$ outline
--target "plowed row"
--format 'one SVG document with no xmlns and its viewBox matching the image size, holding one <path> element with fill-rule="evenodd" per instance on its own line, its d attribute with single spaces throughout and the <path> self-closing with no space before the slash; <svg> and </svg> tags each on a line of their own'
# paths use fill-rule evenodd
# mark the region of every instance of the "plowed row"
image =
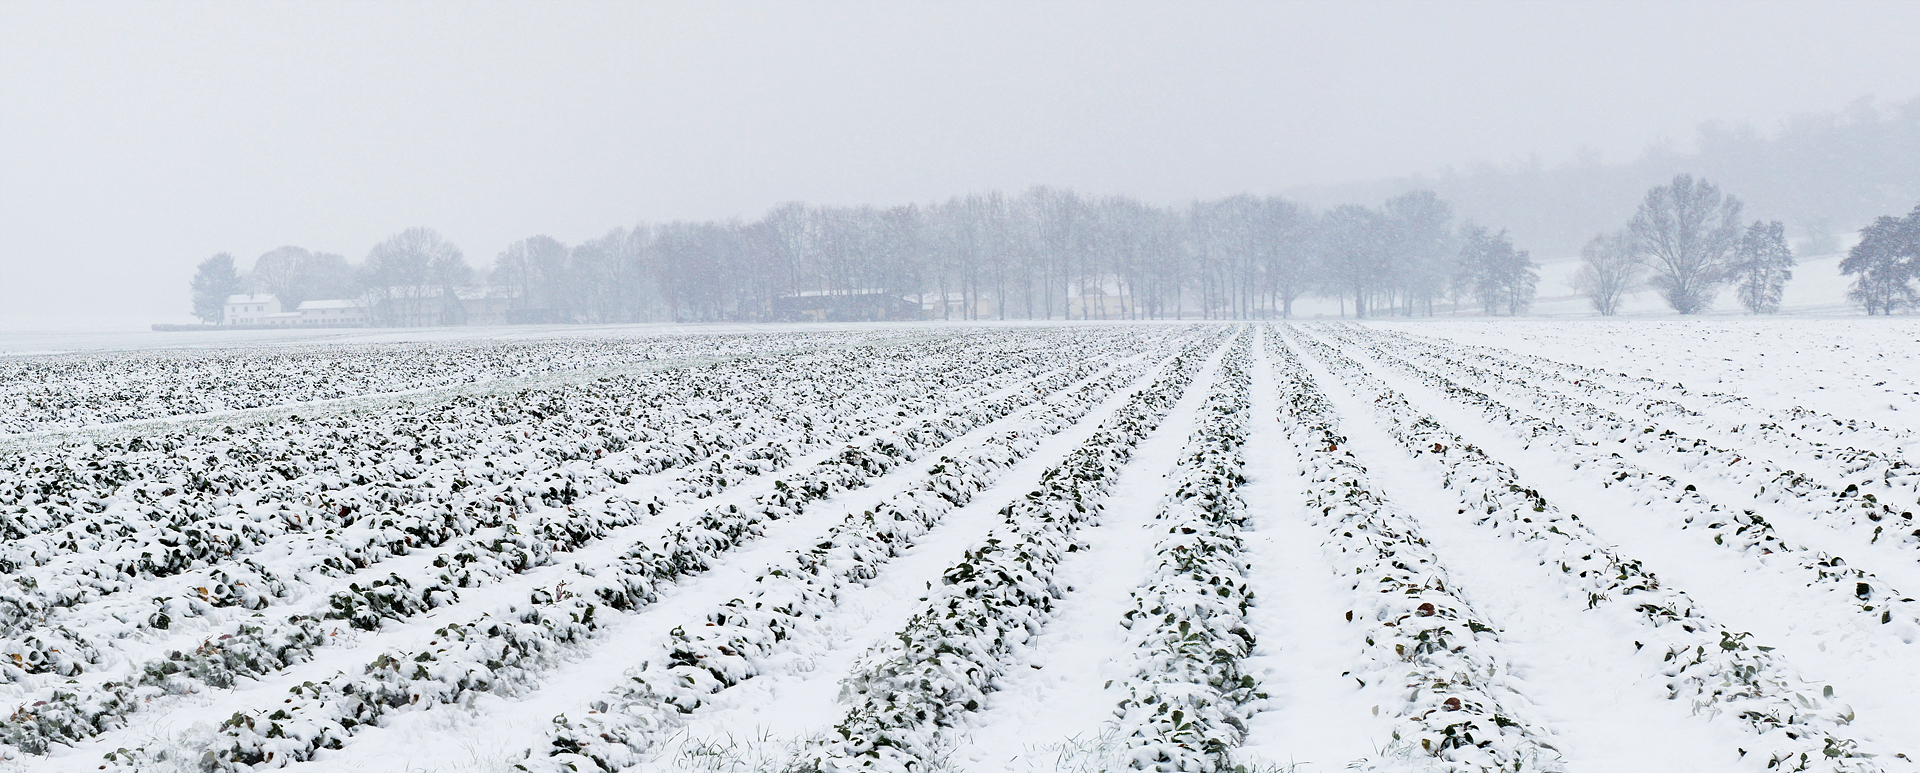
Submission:
<svg viewBox="0 0 1920 773">
<path fill-rule="evenodd" d="M 88 425 L 9 452 L 0 471 L 0 692 L 12 710 L 0 726 L 0 764 L 18 770 L 611 771 L 1268 770 L 1553 771 L 1909 771 L 1920 748 L 1920 523 L 1920 475 L 1907 463 L 1910 433 L 1805 406 L 1768 412 L 1737 396 L 1433 335 L 1350 324 L 1034 327 L 784 341 L 774 332 L 703 355 L 698 342 L 594 343 L 578 373 L 529 386 L 480 367 L 457 388 L 426 380 L 407 401 L 324 405 L 283 389 L 281 413 L 215 418 L 204 405 L 141 401 L 138 416 L 181 417 L 104 437 Z M 671 367 L 642 350 L 700 360 Z"/>
</svg>

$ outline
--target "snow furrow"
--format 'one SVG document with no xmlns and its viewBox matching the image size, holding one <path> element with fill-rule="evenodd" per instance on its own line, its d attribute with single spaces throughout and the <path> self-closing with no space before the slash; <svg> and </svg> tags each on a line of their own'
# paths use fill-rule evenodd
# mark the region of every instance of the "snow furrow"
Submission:
<svg viewBox="0 0 1920 773">
<path fill-rule="evenodd" d="M 804 766 L 817 770 L 908 770 L 926 764 L 938 754 L 942 729 L 952 727 L 960 716 L 980 708 L 1011 647 L 1040 630 L 1060 593 L 1051 581 L 1061 559 L 1080 548 L 1072 538 L 1081 526 L 1097 518 L 1103 496 L 1138 444 L 1168 412 L 1204 362 L 1189 351 L 1170 372 L 1105 421 L 1091 439 L 1043 477 L 1042 488 L 1003 510 L 1005 525 L 943 574 L 942 580 L 892 643 L 870 655 L 847 683 L 846 692 L 853 705 L 833 732 L 806 752 Z"/>
<path fill-rule="evenodd" d="M 578 575 L 552 588 L 537 587 L 525 599 L 435 630 L 444 647 L 383 652 L 364 667 L 365 675 L 345 674 L 295 688 L 293 706 L 235 714 L 205 745 L 218 762 L 235 768 L 310 758 L 317 750 L 341 747 L 361 726 L 376 725 L 389 713 L 458 702 L 467 694 L 482 692 L 514 694 L 532 689 L 541 673 L 577 653 L 603 626 L 593 618 L 600 607 L 620 613 L 650 605 L 666 587 L 707 569 L 736 546 L 759 537 L 770 522 L 801 516 L 811 503 L 856 487 L 1015 409 L 1036 398 L 1032 395 L 1013 395 L 880 434 L 825 461 L 774 481 L 773 490 L 748 504 L 717 506 L 674 528 L 658 543 L 637 543 L 609 566 L 575 569 Z"/>
<path fill-rule="evenodd" d="M 1644 506 L 1659 501 L 1659 511 L 1676 520 L 1678 530 L 1705 530 L 1715 545 L 1743 553 L 1776 572 L 1796 574 L 1807 586 L 1823 588 L 1830 603 L 1863 617 L 1865 621 L 1910 645 L 1920 639 L 1920 603 L 1902 593 L 1894 584 L 1834 554 L 1784 540 L 1773 522 L 1752 510 L 1727 508 L 1713 502 L 1701 488 L 1714 488 L 1706 478 L 1692 476 L 1697 469 L 1712 477 L 1747 482 L 1762 475 L 1766 481 L 1747 491 L 1731 489 L 1726 498 L 1766 509 L 1767 502 L 1788 511 L 1787 515 L 1818 520 L 1855 508 L 1818 484 L 1790 474 L 1770 475 L 1760 469 L 1738 474 L 1750 452 L 1724 449 L 1666 431 L 1653 433 L 1611 412 L 1550 398 L 1535 406 L 1562 417 L 1552 422 L 1514 410 L 1493 397 L 1414 364 L 1388 349 L 1338 335 L 1334 336 L 1446 394 L 1455 402 L 1477 407 L 1497 424 L 1513 427 L 1529 442 L 1545 443 L 1572 461 L 1572 468 L 1598 477 L 1603 486 L 1631 490 Z M 1624 447 L 1639 451 L 1651 449 L 1687 460 L 1688 469 L 1666 475 L 1628 460 L 1624 455 L 1607 449 Z M 1920 579 L 1908 566 L 1893 566 L 1905 583 Z M 1771 500 L 1761 500 L 1770 482 L 1777 487 Z M 1837 499 L 1843 503 L 1822 508 L 1818 503 Z M 1566 427 L 1567 421 L 1580 425 L 1579 433 Z"/>
<path fill-rule="evenodd" d="M 775 669 L 778 654 L 822 635 L 815 624 L 853 588 L 883 580 L 883 567 L 998 479 L 1000 474 L 1124 386 L 1139 378 L 1142 365 L 1118 370 L 1082 387 L 1078 392 L 1028 409 L 979 447 L 943 457 L 925 479 L 866 511 L 853 513 L 810 548 L 789 553 L 755 577 L 751 591 L 672 631 L 670 652 L 627 673 L 619 687 L 592 702 L 594 708 L 556 717 L 548 742 L 534 750 L 536 754 L 555 755 L 559 767 L 584 757 L 601 769 L 617 770 L 638 762 L 685 715 L 707 704 L 716 694 Z"/>
<path fill-rule="evenodd" d="M 1349 612 L 1349 620 L 1366 628 L 1366 649 L 1349 675 L 1362 686 L 1384 681 L 1402 687 L 1396 698 L 1379 707 L 1399 721 L 1391 742 L 1374 757 L 1358 764 L 1367 769 L 1393 770 L 1419 759 L 1415 767 L 1452 771 L 1486 770 L 1553 771 L 1561 769 L 1551 730 L 1532 717 L 1530 703 L 1519 688 L 1501 641 L 1500 625 L 1475 610 L 1422 533 L 1419 522 L 1386 497 L 1346 444 L 1333 406 L 1291 348 L 1275 348 L 1286 424 L 1302 459 L 1303 474 L 1309 479 L 1308 515 L 1327 535 L 1322 550 L 1338 575 L 1351 580 L 1360 607 Z"/>
<path fill-rule="evenodd" d="M 132 680 L 113 682 L 109 673 L 86 676 L 98 685 L 95 689 L 46 693 L 43 702 L 4 728 L 9 742 L 35 752 L 47 750 L 47 740 L 77 738 L 116 725 L 118 716 L 138 706 L 135 696 L 198 691 L 194 684 L 227 685 L 236 677 L 262 674 L 305 658 L 308 651 L 327 642 L 322 615 L 294 613 L 276 626 L 242 621 L 238 630 L 215 641 L 211 632 L 200 646 L 139 666 L 143 687 L 135 687 Z M 487 557 L 512 551 L 519 554 L 505 563 L 516 571 L 552 561 L 528 558 L 554 552 L 550 549 L 530 551 L 512 521 L 519 508 L 500 506 L 497 496 L 493 508 L 506 514 L 502 528 L 489 539 L 471 541 L 467 550 L 443 554 L 434 569 L 452 569 L 451 576 L 443 573 L 439 589 L 414 597 L 425 602 L 401 611 L 416 612 L 447 603 L 444 598 L 454 595 L 462 566 L 446 566 L 450 555 L 456 564 L 471 565 L 474 554 Z M 604 499 L 596 522 L 580 520 L 581 512 L 571 509 L 556 511 L 550 521 L 565 530 L 548 536 L 542 519 L 528 525 L 541 541 L 557 536 L 570 540 L 569 549 L 636 521 L 635 516 L 657 509 L 659 502 L 643 511 L 619 496 Z M 741 464 L 733 474 L 758 472 L 757 466 Z M 393 591 L 393 587 L 383 583 L 368 594 Z M 413 542 L 413 532 L 407 532 L 405 543 Z M 997 386 L 990 378 L 982 386 Z M 865 426 L 856 422 L 847 428 Z"/>
<path fill-rule="evenodd" d="M 1156 563 L 1146 583 L 1133 593 L 1133 607 L 1122 617 L 1134 655 L 1131 674 L 1119 687 L 1117 739 L 1129 749 L 1130 768 L 1157 771 L 1227 771 L 1233 768 L 1231 752 L 1243 742 L 1252 705 L 1264 697 L 1242 663 L 1255 643 L 1243 620 L 1251 600 L 1239 531 L 1247 515 L 1239 493 L 1248 408 L 1251 359 L 1247 335 L 1241 337 L 1226 355 L 1201 412 L 1201 417 L 1176 472 L 1173 491 L 1155 518 L 1164 534 L 1153 548 Z"/>
<path fill-rule="evenodd" d="M 1362 365 L 1324 343 L 1300 338 L 1326 365 L 1359 391 L 1377 395 L 1371 406 L 1392 435 L 1410 452 L 1441 467 L 1448 487 L 1458 493 L 1463 512 L 1486 513 L 1481 525 L 1526 542 L 1539 553 L 1546 576 L 1585 595 L 1588 608 L 1631 609 L 1649 641 L 1638 645 L 1664 655 L 1657 677 L 1664 677 L 1672 699 L 1686 698 L 1697 712 L 1729 715 L 1748 729 L 1754 749 L 1742 751 L 1774 769 L 1831 771 L 1883 771 L 1874 755 L 1880 751 L 1873 739 L 1854 732 L 1852 711 L 1835 699 L 1830 686 L 1821 693 L 1768 648 L 1708 618 L 1684 592 L 1665 587 L 1637 561 L 1618 555 L 1581 523 L 1521 484 L 1517 474 L 1412 407 L 1405 398 L 1367 373 Z"/>
<path fill-rule="evenodd" d="M 1892 542 L 1920 546 L 1920 524 L 1913 513 L 1920 509 L 1920 469 L 1907 462 L 1906 451 L 1920 447 L 1920 437 L 1910 430 L 1881 427 L 1869 421 L 1845 420 L 1793 404 L 1780 412 L 1758 409 L 1743 398 L 1719 393 L 1706 394 L 1707 408 L 1725 415 L 1718 424 L 1709 415 L 1669 399 L 1645 396 L 1636 390 L 1658 391 L 1683 399 L 1693 394 L 1682 386 L 1647 378 L 1636 379 L 1570 364 L 1563 367 L 1583 377 L 1571 380 L 1550 369 L 1564 364 L 1542 358 L 1455 344 L 1449 346 L 1401 334 L 1395 339 L 1416 349 L 1438 351 L 1461 366 L 1492 374 L 1500 381 L 1518 383 L 1537 390 L 1550 385 L 1558 391 L 1578 395 L 1595 403 L 1614 402 L 1630 413 L 1661 417 L 1745 446 L 1734 459 L 1742 464 L 1746 484 L 1788 489 L 1811 502 L 1827 502 L 1831 525 L 1871 532 L 1867 543 Z M 1821 487 L 1789 466 L 1823 469 L 1815 474 L 1831 482 Z M 1517 371 L 1518 380 L 1504 371 Z"/>
</svg>

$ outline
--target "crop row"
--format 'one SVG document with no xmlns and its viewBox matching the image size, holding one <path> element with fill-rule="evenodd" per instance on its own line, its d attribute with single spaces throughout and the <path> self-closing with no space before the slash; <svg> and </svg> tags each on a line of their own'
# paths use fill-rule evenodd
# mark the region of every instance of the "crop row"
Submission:
<svg viewBox="0 0 1920 773">
<path fill-rule="evenodd" d="M 597 382 L 584 387 L 502 396 L 477 407 L 462 400 L 430 411 L 347 417 L 286 426 L 165 439 L 169 452 L 98 453 L 86 448 L 24 460 L 12 473 L 16 489 L 40 490 L 18 508 L 55 521 L 56 531 L 13 535 L 0 568 L 64 593 L 51 604 L 28 598 L 0 606 L 46 612 L 121 591 L 130 582 L 179 574 L 219 563 L 244 545 L 258 546 L 276 536 L 319 535 L 354 547 L 318 570 L 331 574 L 352 573 L 388 555 L 438 543 L 443 533 L 471 531 L 462 525 L 435 522 L 475 517 L 474 503 L 491 503 L 486 519 L 569 505 L 588 487 L 609 487 L 731 451 L 749 460 L 777 450 L 763 439 L 797 435 L 814 444 L 896 419 L 893 412 L 860 411 L 840 398 L 794 401 L 751 379 L 737 395 L 724 392 L 728 380 L 759 376 L 778 385 L 777 371 L 728 368 L 662 375 L 644 392 L 638 383 Z M 826 361 L 809 384 L 873 390 L 868 397 L 905 397 L 904 410 L 929 404 L 928 391 L 912 382 L 919 367 L 904 362 L 870 371 L 853 362 Z M 103 456 L 120 479 L 84 485 L 60 477 L 73 466 L 102 467 Z M 226 485 L 210 486 L 190 466 L 218 466 Z M 55 562 L 66 578 L 38 575 L 22 568 Z M 81 516 L 58 500 L 82 500 L 95 517 Z M 1037 365 L 1031 356 L 1000 363 L 997 370 Z M 1005 374 L 1006 379 L 1024 378 L 1030 369 Z M 802 371 L 789 371 L 788 381 L 802 380 Z M 686 395 L 679 405 L 667 397 L 677 392 Z"/>
<path fill-rule="evenodd" d="M 668 586 L 707 570 L 736 546 L 760 536 L 770 522 L 801 516 L 811 503 L 867 482 L 1047 394 L 1043 389 L 959 407 L 944 415 L 912 421 L 908 426 L 879 433 L 807 469 L 779 477 L 770 491 L 746 505 L 719 505 L 673 527 L 659 540 L 635 544 L 608 564 L 576 567 L 561 592 L 540 586 L 523 600 L 435 630 L 436 639 L 418 651 L 391 650 L 374 657 L 361 672 L 301 684 L 285 706 L 235 714 L 206 743 L 206 756 L 233 769 L 308 759 L 318 750 L 341 747 L 346 738 L 395 711 L 409 711 L 462 702 L 479 693 L 518 694 L 536 682 L 543 671 L 577 651 L 620 618 L 654 601 Z"/>
<path fill-rule="evenodd" d="M 681 479 L 678 493 L 700 493 L 783 465 L 799 447 L 775 442 L 764 413 L 749 410 L 687 411 L 623 411 L 632 423 L 677 417 L 693 426 L 641 446 L 599 424 L 606 412 L 619 407 L 617 394 L 543 407 L 536 396 L 523 394 L 536 416 L 544 414 L 552 420 L 509 423 L 485 432 L 462 433 L 444 423 L 431 440 L 441 457 L 407 466 L 375 463 L 348 470 L 319 470 L 271 490 L 205 491 L 194 496 L 162 488 L 172 502 L 153 502 L 142 493 L 174 481 L 164 469 L 139 471 L 140 482 L 101 494 L 114 526 L 87 531 L 119 534 L 109 545 L 71 543 L 47 548 L 78 550 L 46 561 L 46 569 L 12 566 L 16 588 L 0 596 L 0 629 L 15 637 L 4 645 L 19 671 L 71 675 L 99 654 L 90 641 L 71 632 L 83 627 L 93 640 L 176 626 L 180 619 L 229 607 L 256 609 L 327 577 L 353 574 L 387 559 L 433 548 L 447 549 L 438 563 L 455 575 L 467 574 L 475 560 L 495 560 L 517 570 L 551 561 L 551 554 L 572 549 L 664 506 L 663 501 L 631 502 L 612 495 L 587 514 L 577 507 L 587 496 L 620 488 L 635 478 L 721 454 L 724 458 Z M 798 434 L 814 446 L 897 421 L 898 410 L 845 413 L 841 423 Z M 1009 380 L 1023 378 L 1037 363 L 1030 357 L 1003 360 Z M 300 453 L 310 463 L 327 449 L 345 452 L 349 443 L 314 442 Z M 927 405 L 926 394 L 901 377 L 899 394 L 911 395 L 903 408 Z M 599 447 L 593 456 L 554 450 L 584 443 Z M 670 378 L 668 386 L 694 386 L 694 396 L 714 386 Z M 156 595 L 156 581 L 168 578 L 177 596 Z M 335 617 L 358 618 L 357 609 L 335 604 Z M 243 550 L 275 565 L 276 573 L 243 556 Z M 489 451 L 498 455 L 473 465 L 469 456 Z M 585 418 L 560 416 L 560 408 L 580 410 Z M 996 388 L 1003 382 L 988 377 L 977 388 Z M 15 551 L 31 549 L 20 540 L 7 547 Z"/>
<path fill-rule="evenodd" d="M 236 640 L 206 645 L 189 655 L 172 655 L 168 662 L 149 664 L 144 682 L 164 684 L 171 692 L 193 691 L 192 685 L 175 684 L 168 677 L 181 673 L 219 687 L 231 682 L 234 663 L 256 660 L 264 642 L 299 642 L 297 647 L 274 646 L 274 655 L 262 662 L 288 662 L 288 654 L 304 655 L 307 645 L 325 642 L 316 634 L 325 620 L 346 620 L 356 627 L 374 630 L 391 621 L 403 621 L 459 598 L 460 591 L 488 586 L 537 569 L 554 567 L 563 553 L 615 534 L 614 528 L 633 525 L 636 508 L 616 493 L 599 498 L 582 498 L 565 508 L 537 511 L 533 535 L 545 535 L 537 527 L 549 521 L 576 539 L 552 544 L 537 537 L 530 542 L 510 524 L 498 534 L 450 543 L 431 564 L 418 564 L 413 579 L 393 574 L 363 586 L 356 583 L 327 597 L 323 615 L 293 615 L 278 627 L 244 625 Z M 783 468 L 793 449 L 777 447 L 779 465 L 735 465 L 725 470 L 694 470 L 677 478 L 667 493 L 688 493 L 689 488 L 699 487 L 695 501 L 713 492 L 715 472 L 731 474 L 718 480 L 720 487 L 740 484 L 744 478 Z M 1085 361 L 984 404 L 994 410 L 1002 401 L 1015 404 L 1066 386 L 1099 366 Z M 648 515 L 669 509 L 657 495 L 643 510 Z M 244 670 L 250 675 L 259 673 L 250 665 Z M 595 525 L 590 532 L 582 524 Z"/>
<path fill-rule="evenodd" d="M 410 516 L 439 526 L 461 515 L 465 527 L 446 530 L 467 540 L 464 549 L 442 554 L 435 562 L 449 570 L 440 580 L 469 581 L 476 557 L 489 558 L 517 572 L 549 560 L 554 547 L 566 549 L 596 538 L 659 507 L 657 500 L 642 509 L 616 495 L 588 503 L 573 481 L 586 471 L 608 489 L 624 483 L 625 474 L 604 474 L 598 465 L 580 464 L 550 474 L 565 481 L 556 491 L 518 490 L 511 480 L 491 497 L 476 496 L 478 486 L 446 485 L 466 478 L 472 467 L 446 463 L 436 471 L 445 473 L 442 487 L 424 486 L 429 493 L 439 489 L 466 496 L 460 507 L 412 508 L 392 516 L 396 521 Z M 120 716 L 153 692 L 193 692 L 196 684 L 225 685 L 240 676 L 253 676 L 277 670 L 299 660 L 323 639 L 315 615 L 294 615 L 271 627 L 243 623 L 237 632 L 171 654 L 140 669 L 138 681 L 150 686 L 138 688 L 126 681 L 100 683 L 92 689 L 54 688 L 38 705 L 23 710 L 7 728 L 7 741 L 30 751 L 43 751 L 50 742 L 76 739 L 117 725 Z M 848 421 L 844 426 L 824 425 L 799 433 L 800 438 L 818 443 L 852 429 L 863 432 L 896 420 L 904 411 L 888 410 L 874 421 Z M 729 477 L 760 472 L 791 454 L 763 455 L 760 460 L 729 461 L 719 478 L 701 470 L 693 477 L 724 485 Z M 433 540 L 389 522 L 379 524 L 390 540 L 385 554 L 403 555 Z M 907 362 L 889 367 L 903 388 L 925 396 L 924 387 L 912 389 L 913 370 Z M 313 544 L 351 549 L 355 545 L 338 531 L 313 535 Z M 442 602 L 451 592 L 440 591 L 413 596 L 421 607 Z M 1011 365 L 1032 358 L 1007 358 L 999 366 L 1017 380 L 1026 372 Z M 348 590 L 390 594 L 394 586 L 385 582 Z M 589 411 L 575 419 L 588 426 L 605 419 Z M 548 543 L 546 550 L 529 550 L 527 537 Z M 540 518 L 519 518 L 550 505 Z M 915 398 L 907 404 L 938 404 L 937 400 Z M 714 383 L 693 392 L 718 390 L 724 385 Z M 716 444 L 685 449 L 711 452 Z M 991 378 L 978 388 L 999 385 Z M 558 493 L 565 501 L 545 501 Z M 381 614 L 410 611 L 387 608 Z M 963 373 L 968 369 L 948 367 L 949 371 Z"/>
<path fill-rule="evenodd" d="M 1450 362 L 1443 354 L 1428 359 L 1443 368 L 1452 366 L 1484 379 L 1497 380 L 1529 395 L 1544 414 L 1562 417 L 1560 421 L 1545 420 L 1521 413 L 1488 395 L 1410 361 L 1391 349 L 1348 338 L 1349 344 L 1367 349 L 1376 359 L 1400 369 L 1459 402 L 1476 407 L 1498 424 L 1520 428 L 1531 442 L 1544 443 L 1576 461 L 1573 466 L 1596 476 L 1604 486 L 1630 489 L 1650 502 L 1663 501 L 1662 512 L 1674 512 L 1679 529 L 1702 529 L 1712 534 L 1714 543 L 1774 566 L 1784 564 L 1803 577 L 1809 587 L 1823 587 L 1840 603 L 1873 622 L 1889 626 L 1907 643 L 1920 639 L 1920 603 L 1903 595 L 1881 578 L 1847 563 L 1843 558 L 1786 541 L 1766 518 L 1750 509 L 1733 510 L 1708 501 L 1696 484 L 1651 471 L 1608 449 L 1628 444 L 1637 452 L 1653 447 L 1688 461 L 1688 468 L 1750 486 L 1758 503 L 1772 485 L 1775 505 L 1803 505 L 1799 516 L 1830 522 L 1842 521 L 1862 500 L 1843 496 L 1791 470 L 1775 472 L 1751 463 L 1745 454 L 1665 431 L 1653 432 L 1624 417 L 1473 366 Z M 1564 421 L 1578 422 L 1580 431 L 1569 430 Z"/>
<path fill-rule="evenodd" d="M 1065 430 L 1114 393 L 1139 379 L 1143 369 L 1160 366 L 1156 361 L 1115 371 L 1059 398 L 1031 407 L 977 447 L 942 457 L 927 476 L 872 509 L 850 515 L 813 546 L 783 555 L 755 578 L 752 591 L 707 613 L 702 621 L 673 629 L 671 649 L 664 659 L 648 661 L 629 674 L 627 681 L 593 703 L 591 711 L 573 718 L 558 716 L 550 733 L 549 759 L 523 764 L 523 769 L 620 770 L 638 762 L 657 740 L 679 724 L 681 714 L 693 712 L 723 690 L 769 672 L 773 656 L 819 638 L 818 621 L 840 603 L 848 588 L 874 583 L 886 563 L 909 548 L 953 510 L 965 506 L 994 483 L 1004 471 L 1032 453 L 1045 438 Z M 1188 358 L 1206 342 L 1189 346 Z"/>
<path fill-rule="evenodd" d="M 1900 449 L 1915 442 L 1913 433 L 1854 419 L 1844 419 L 1798 406 L 1767 410 L 1753 405 L 1746 397 L 1713 392 L 1697 394 L 1680 385 L 1526 355 L 1454 344 L 1445 346 L 1401 333 L 1378 333 L 1412 350 L 1439 352 L 1460 364 L 1502 375 L 1507 380 L 1536 388 L 1550 383 L 1556 390 L 1586 394 L 1592 402 L 1616 401 L 1650 417 L 1672 416 L 1691 421 L 1706 421 L 1706 415 L 1673 399 L 1655 396 L 1659 392 L 1675 398 L 1696 398 L 1747 416 L 1749 420 L 1727 428 L 1732 435 L 1751 439 L 1755 445 L 1772 445 L 1833 464 L 1846 479 L 1831 497 L 1848 499 L 1871 524 L 1882 526 L 1889 516 L 1912 522 L 1914 509 L 1920 509 L 1920 470 L 1908 462 Z"/>
<path fill-rule="evenodd" d="M 1145 583 L 1132 592 L 1132 607 L 1122 616 L 1134 660 L 1131 674 L 1118 685 L 1117 737 L 1127 744 L 1132 768 L 1159 771 L 1231 771 L 1231 751 L 1245 739 L 1247 719 L 1265 696 L 1243 665 L 1255 642 L 1244 621 L 1252 600 L 1239 532 L 1246 519 L 1246 507 L 1237 489 L 1245 482 L 1241 452 L 1247 432 L 1252 355 L 1244 339 L 1227 354 L 1174 475 L 1172 491 L 1156 514 L 1156 527 L 1165 531 L 1153 547 L 1153 566 Z"/>
<path fill-rule="evenodd" d="M 1062 594 L 1052 581 L 1059 563 L 1082 547 L 1074 538 L 1079 529 L 1096 521 L 1105 495 L 1141 440 L 1166 416 L 1205 361 L 1191 352 L 1178 359 L 1171 370 L 1109 417 L 1085 443 L 1043 474 L 1040 488 L 1002 509 L 1003 524 L 942 574 L 941 582 L 894 637 L 868 654 L 842 687 L 851 705 L 841 723 L 804 752 L 802 768 L 820 771 L 880 770 L 901 772 L 926 768 L 937 753 L 940 732 L 984 704 L 1015 646 L 1039 633 Z"/>
<path fill-rule="evenodd" d="M 668 432 L 690 428 L 733 429 L 750 412 L 800 416 L 780 422 L 799 430 L 833 423 L 846 411 L 839 388 L 917 389 L 933 393 L 1004 370 L 1006 366 L 961 360 L 965 347 L 926 345 L 836 352 L 801 358 L 770 358 L 636 376 L 604 377 L 580 384 L 479 396 L 464 395 L 427 405 L 289 416 L 284 422 L 239 423 L 222 427 L 179 426 L 122 440 L 91 442 L 83 439 L 23 452 L 0 471 L 0 535 L 9 539 L 5 568 L 34 564 L 66 553 L 109 549 L 134 522 L 190 517 L 222 495 L 241 505 L 288 500 L 313 488 L 323 492 L 370 486 L 368 504 L 412 504 L 429 484 L 451 485 L 431 477 L 437 468 L 468 463 L 456 472 L 489 477 L 576 461 L 592 462 L 612 452 L 640 453 L 668 440 Z M 990 348 L 997 354 L 1016 355 L 1027 346 L 1007 339 Z M 959 373 L 927 368 L 928 362 L 963 363 Z"/>
<path fill-rule="evenodd" d="M 1328 534 L 1321 551 L 1362 600 L 1349 614 L 1349 620 L 1365 627 L 1368 648 L 1361 666 L 1347 673 L 1364 687 L 1387 679 L 1404 686 L 1403 701 L 1383 708 L 1397 720 L 1393 746 L 1382 752 L 1429 758 L 1443 771 L 1559 771 L 1560 759 L 1547 731 L 1527 716 L 1531 707 L 1518 692 L 1495 625 L 1471 607 L 1420 530 L 1418 522 L 1382 495 L 1365 467 L 1346 448 L 1337 413 L 1298 356 L 1285 345 L 1270 348 L 1277 364 L 1284 423 L 1300 455 L 1303 476 L 1308 479 L 1307 513 L 1312 523 Z"/>
<path fill-rule="evenodd" d="M 372 345 L 297 345 L 151 350 L 0 358 L 0 435 L 237 410 L 410 391 L 592 369 L 628 367 L 637 363 L 711 360 L 873 343 L 884 333 L 784 333 L 420 343 Z"/>
<path fill-rule="evenodd" d="M 1852 711 L 1834 699 L 1830 688 L 1817 693 L 1771 650 L 1705 616 L 1685 593 L 1665 586 L 1638 561 L 1621 555 L 1593 534 L 1575 515 L 1566 513 L 1521 482 L 1517 473 L 1417 410 L 1401 394 L 1375 379 L 1363 366 L 1327 344 L 1301 338 L 1329 369 L 1361 393 L 1377 396 L 1369 404 L 1392 436 L 1410 453 L 1439 467 L 1447 488 L 1458 495 L 1462 513 L 1474 516 L 1478 525 L 1533 548 L 1549 578 L 1567 590 L 1569 598 L 1583 598 L 1588 609 L 1604 610 L 1641 628 L 1641 647 L 1663 653 L 1662 677 L 1672 699 L 1687 699 L 1696 713 L 1731 715 L 1753 734 L 1756 748 L 1745 752 L 1764 756 L 1770 769 L 1865 772 L 1881 769 L 1848 729 Z"/>
</svg>

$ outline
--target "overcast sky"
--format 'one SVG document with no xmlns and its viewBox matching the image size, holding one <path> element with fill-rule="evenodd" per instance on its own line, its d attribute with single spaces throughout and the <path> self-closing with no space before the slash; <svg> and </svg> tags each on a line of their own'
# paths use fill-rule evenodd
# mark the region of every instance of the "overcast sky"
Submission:
<svg viewBox="0 0 1920 773">
<path fill-rule="evenodd" d="M 701 4 L 603 3 L 34 3 L 0 2 L 0 329 L 100 328 L 189 321 L 186 283 L 199 259 L 228 250 L 243 263 L 284 243 L 361 259 L 376 241 L 411 225 L 439 228 L 482 270 L 509 241 L 543 232 L 572 243 L 638 221 L 754 216 L 778 201 L 893 204 L 1044 183 L 1165 202 L 1391 176 L 1538 154 L 1551 165 L 1589 147 L 1622 161 L 1663 137 L 1684 147 L 1701 121 L 1749 122 L 1765 130 L 1791 113 L 1836 111 L 1863 94 L 1894 102 L 1920 93 L 1920 3 L 1056 3 Z"/>
</svg>

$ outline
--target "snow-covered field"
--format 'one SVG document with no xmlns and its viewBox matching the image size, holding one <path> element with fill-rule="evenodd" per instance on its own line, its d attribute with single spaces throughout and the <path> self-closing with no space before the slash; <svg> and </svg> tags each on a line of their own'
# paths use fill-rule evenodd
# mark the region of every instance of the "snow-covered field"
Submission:
<svg viewBox="0 0 1920 773">
<path fill-rule="evenodd" d="M 0 770 L 635 771 L 1104 771 L 1109 770 L 1910 771 L 1920 750 L 1920 476 L 1904 457 L 1920 453 L 1920 324 L 1912 320 L 1510 320 L 1379 323 L 760 327 L 253 341 L 187 348 L 90 346 L 0 361 L 0 702 Z"/>
</svg>

